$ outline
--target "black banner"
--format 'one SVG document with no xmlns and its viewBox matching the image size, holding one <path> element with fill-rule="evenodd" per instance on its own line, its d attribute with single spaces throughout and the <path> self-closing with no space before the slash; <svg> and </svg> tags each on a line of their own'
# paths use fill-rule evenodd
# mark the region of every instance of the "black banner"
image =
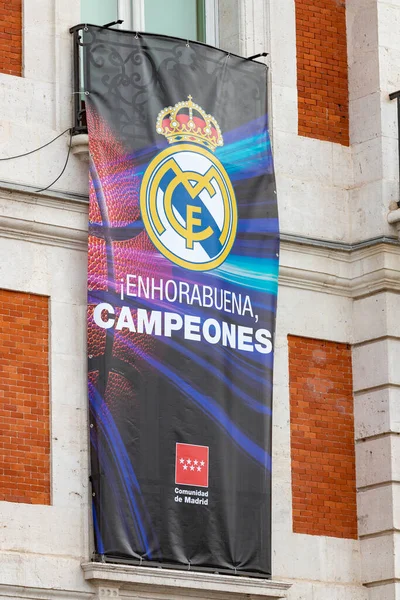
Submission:
<svg viewBox="0 0 400 600">
<path fill-rule="evenodd" d="M 89 260 L 88 267 L 88 345 L 90 422 L 94 524 L 97 554 L 106 560 L 269 576 L 271 559 L 270 536 L 272 377 L 279 246 L 277 205 L 267 118 L 267 67 L 202 44 L 167 37 L 119 31 L 90 26 L 83 33 L 90 155 Z"/>
</svg>

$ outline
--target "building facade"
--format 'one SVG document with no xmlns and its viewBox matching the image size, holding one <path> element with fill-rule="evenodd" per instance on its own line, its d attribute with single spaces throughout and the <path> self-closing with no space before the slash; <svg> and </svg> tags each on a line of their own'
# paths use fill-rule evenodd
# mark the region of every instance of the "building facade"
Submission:
<svg viewBox="0 0 400 600">
<path fill-rule="evenodd" d="M 283 598 L 290 600 L 400 600 L 400 319 L 400 229 L 397 103 L 388 96 L 400 89 L 400 0 L 208 0 L 195 6 L 184 0 L 185 18 L 174 33 L 196 36 L 231 52 L 248 56 L 268 51 L 270 114 L 282 237 L 277 327 L 275 346 L 273 453 L 273 580 L 264 580 L 94 563 L 90 500 L 86 374 L 86 300 L 88 193 L 87 140 L 85 134 L 73 135 L 70 156 L 61 179 L 42 192 L 60 173 L 70 152 L 68 132 L 37 152 L 20 157 L 70 129 L 73 119 L 73 72 L 70 28 L 93 14 L 95 24 L 122 18 L 134 29 L 163 27 L 163 3 L 122 0 L 110 6 L 77 0 L 12 0 L 0 4 L 0 311 L 2 351 L 0 401 L 0 597 L 55 600 L 102 598 L 168 599 Z M 179 12 L 179 2 L 171 2 L 171 7 Z"/>
</svg>

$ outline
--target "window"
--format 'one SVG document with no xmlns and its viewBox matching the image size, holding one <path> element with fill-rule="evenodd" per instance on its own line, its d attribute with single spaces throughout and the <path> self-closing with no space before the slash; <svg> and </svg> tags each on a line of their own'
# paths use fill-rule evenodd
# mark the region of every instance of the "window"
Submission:
<svg viewBox="0 0 400 600">
<path fill-rule="evenodd" d="M 81 0 L 81 18 L 83 23 L 91 23 L 97 25 L 104 25 L 113 21 L 117 20 L 118 16 L 117 7 L 117 0 L 100 0 Z"/>
<path fill-rule="evenodd" d="M 213 45 L 217 45 L 216 22 L 217 0 L 168 0 L 167 6 L 164 0 L 100 0 L 81 0 L 81 22 L 102 25 L 121 19 L 125 20 L 121 28 L 153 33 L 157 33 L 206 42 Z"/>
</svg>

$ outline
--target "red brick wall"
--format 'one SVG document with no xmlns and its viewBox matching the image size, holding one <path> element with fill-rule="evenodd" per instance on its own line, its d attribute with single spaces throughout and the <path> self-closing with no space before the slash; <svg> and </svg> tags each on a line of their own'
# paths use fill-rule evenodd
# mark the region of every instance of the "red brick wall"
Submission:
<svg viewBox="0 0 400 600">
<path fill-rule="evenodd" d="M 38 504 L 50 504 L 50 428 L 49 405 L 49 331 L 48 298 L 30 294 L 0 290 L 0 477 L 0 500 L 5 501 Z"/>
<path fill-rule="evenodd" d="M 0 72 L 18 76 L 22 76 L 22 0 L 0 0 Z"/>
<path fill-rule="evenodd" d="M 348 73 L 347 54 L 346 27 L 345 0 L 295 0 L 296 12 L 297 72 L 298 98 L 298 134 L 304 136 L 349 145 Z"/>
<path fill-rule="evenodd" d="M 346 538 L 357 538 L 356 484 L 355 479 L 355 456 L 351 350 L 350 345 L 299 337 L 288 336 L 289 348 L 289 374 L 293 510 L 293 531 L 298 533 Z"/>
</svg>

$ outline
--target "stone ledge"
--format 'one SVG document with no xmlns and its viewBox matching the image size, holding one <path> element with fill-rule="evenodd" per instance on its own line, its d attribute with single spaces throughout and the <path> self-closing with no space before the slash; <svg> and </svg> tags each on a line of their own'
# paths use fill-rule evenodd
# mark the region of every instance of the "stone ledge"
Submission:
<svg viewBox="0 0 400 600">
<path fill-rule="evenodd" d="M 382 237 L 366 240 L 362 243 L 352 244 L 313 239 L 282 233 L 281 238 L 279 281 L 281 286 L 341 296 L 346 298 L 357 299 L 384 291 L 400 292 L 400 241 L 395 238 Z M 38 195 L 33 187 L 0 182 L 0 200 L 2 216 L 0 218 L 0 238 L 10 238 L 16 240 L 67 248 L 87 252 L 87 197 L 53 191 Z"/>
<path fill-rule="evenodd" d="M 254 578 L 177 570 L 98 563 L 83 563 L 82 567 L 86 580 L 96 586 L 99 590 L 98 597 L 108 596 L 112 597 L 119 596 L 119 589 L 136 591 L 153 588 L 158 597 L 163 588 L 171 590 L 172 588 L 176 597 L 182 596 L 189 593 L 193 598 L 209 598 L 209 593 L 213 593 L 213 597 L 232 595 L 239 600 L 241 598 L 261 598 L 267 599 L 287 598 L 286 592 L 292 584 Z M 108 595 L 104 590 L 109 590 Z"/>
<path fill-rule="evenodd" d="M 14 599 L 23 600 L 93 600 L 94 596 L 93 592 L 80 590 L 71 590 L 51 588 L 41 587 L 33 587 L 18 585 L 11 585 L 0 583 L 0 598 L 6 600 Z"/>
<path fill-rule="evenodd" d="M 75 156 L 80 160 L 85 163 L 89 163 L 89 139 L 87 134 L 78 134 L 72 136 L 71 145 L 71 153 Z"/>
</svg>

